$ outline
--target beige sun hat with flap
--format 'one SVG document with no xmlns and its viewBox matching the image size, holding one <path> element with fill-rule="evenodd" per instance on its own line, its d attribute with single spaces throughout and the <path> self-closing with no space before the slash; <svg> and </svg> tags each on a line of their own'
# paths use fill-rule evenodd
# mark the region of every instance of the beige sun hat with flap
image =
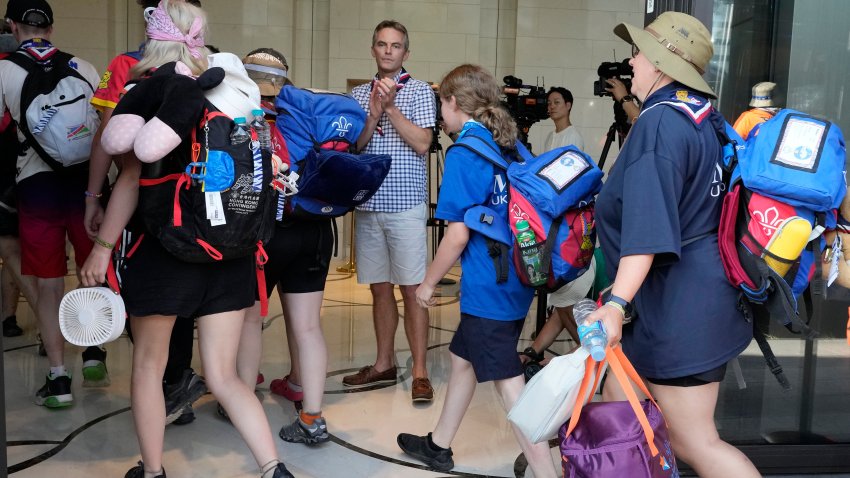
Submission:
<svg viewBox="0 0 850 478">
<path fill-rule="evenodd" d="M 766 81 L 755 84 L 752 88 L 751 100 L 749 105 L 753 107 L 766 107 L 764 108 L 774 107 L 773 96 L 773 92 L 776 86 L 776 83 Z"/>
<path fill-rule="evenodd" d="M 614 33 L 627 42 L 634 43 L 647 58 L 661 71 L 675 80 L 695 90 L 716 99 L 716 94 L 702 77 L 713 54 L 713 47 L 709 31 L 698 19 L 680 12 L 663 12 L 653 22 L 643 29 L 626 23 L 621 23 L 614 28 Z"/>
</svg>

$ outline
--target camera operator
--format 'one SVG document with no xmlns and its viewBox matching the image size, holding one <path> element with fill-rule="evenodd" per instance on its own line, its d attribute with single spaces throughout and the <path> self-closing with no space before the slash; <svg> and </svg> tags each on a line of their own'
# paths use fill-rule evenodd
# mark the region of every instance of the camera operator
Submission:
<svg viewBox="0 0 850 478">
<path fill-rule="evenodd" d="M 570 115 L 573 104 L 573 95 L 568 89 L 561 87 L 552 87 L 549 91 L 547 97 L 547 105 L 549 117 L 552 119 L 555 125 L 555 130 L 547 135 L 544 145 L 544 151 L 549 151 L 558 147 L 569 145 L 574 145 L 584 151 L 584 142 L 580 133 L 576 127 L 571 124 Z"/>
<path fill-rule="evenodd" d="M 637 119 L 639 115 L 640 109 L 636 103 L 634 97 L 630 95 L 624 83 L 618 78 L 609 78 L 604 81 L 610 86 L 604 89 L 609 92 L 615 102 L 620 104 L 626 113 L 629 123 L 633 124 Z"/>
</svg>

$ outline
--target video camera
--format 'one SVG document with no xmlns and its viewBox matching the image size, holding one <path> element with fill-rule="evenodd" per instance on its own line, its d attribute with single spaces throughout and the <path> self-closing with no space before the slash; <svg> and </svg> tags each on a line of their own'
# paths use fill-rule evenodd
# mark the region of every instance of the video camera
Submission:
<svg viewBox="0 0 850 478">
<path fill-rule="evenodd" d="M 511 75 L 503 77 L 504 86 L 502 90 L 504 97 L 502 103 L 516 122 L 523 142 L 527 144 L 528 132 L 532 124 L 549 117 L 547 106 L 547 93 L 542 86 L 523 85 L 523 80 Z M 523 94 L 524 90 L 528 92 Z"/>
<path fill-rule="evenodd" d="M 628 92 L 631 88 L 631 79 L 633 75 L 633 69 L 629 63 L 629 59 L 625 59 L 621 62 L 604 62 L 599 65 L 597 72 L 599 79 L 593 83 L 593 94 L 596 96 L 612 96 L 610 92 L 606 91 L 609 86 L 605 80 L 616 77 L 618 77 L 624 84 Z"/>
</svg>

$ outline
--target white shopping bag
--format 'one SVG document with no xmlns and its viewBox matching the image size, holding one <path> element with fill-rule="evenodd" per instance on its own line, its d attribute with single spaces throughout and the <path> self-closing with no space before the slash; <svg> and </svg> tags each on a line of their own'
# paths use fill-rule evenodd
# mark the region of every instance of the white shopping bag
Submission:
<svg viewBox="0 0 850 478">
<path fill-rule="evenodd" d="M 559 429 L 569 418 L 575 404 L 589 354 L 584 348 L 580 347 L 570 354 L 553 358 L 548 364 L 529 381 L 507 416 L 508 420 L 515 424 L 532 443 L 538 443 L 556 436 Z M 588 400 L 596 391 L 592 388 L 583 400 Z"/>
</svg>

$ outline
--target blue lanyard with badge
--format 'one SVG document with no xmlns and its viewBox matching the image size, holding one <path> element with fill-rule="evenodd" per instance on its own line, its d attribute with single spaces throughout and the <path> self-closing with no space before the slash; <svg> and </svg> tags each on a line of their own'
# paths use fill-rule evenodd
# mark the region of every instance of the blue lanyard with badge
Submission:
<svg viewBox="0 0 850 478">
<path fill-rule="evenodd" d="M 459 132 L 455 141 L 456 142 L 462 138 L 467 132 L 473 128 L 478 127 L 485 129 L 487 128 L 484 125 L 478 121 L 473 119 L 469 119 L 464 123 L 460 132 Z"/>
</svg>

